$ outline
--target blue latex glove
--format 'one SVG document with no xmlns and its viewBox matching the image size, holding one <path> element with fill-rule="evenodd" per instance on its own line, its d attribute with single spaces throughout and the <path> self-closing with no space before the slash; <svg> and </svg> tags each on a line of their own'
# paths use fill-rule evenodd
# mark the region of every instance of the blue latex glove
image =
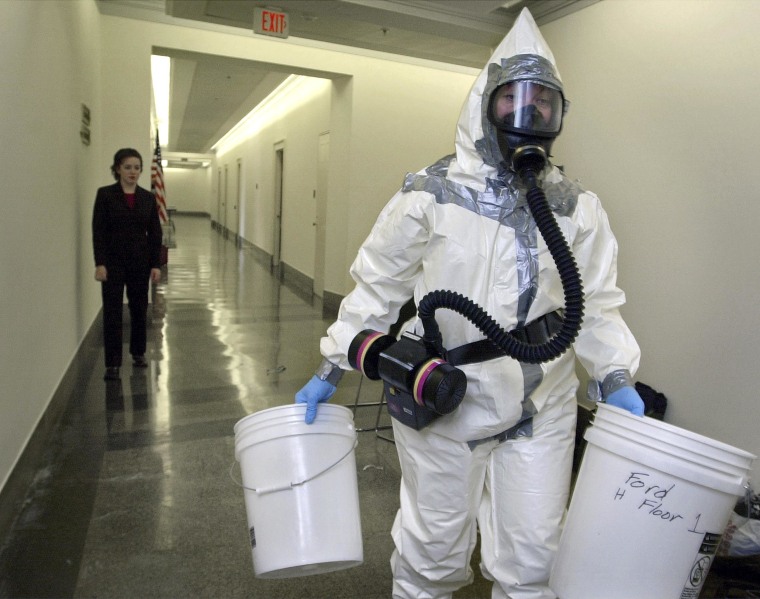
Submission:
<svg viewBox="0 0 760 599">
<path fill-rule="evenodd" d="M 624 409 L 638 416 L 643 416 L 645 407 L 642 399 L 634 387 L 629 386 L 625 386 L 613 392 L 606 398 L 605 403 Z"/>
<path fill-rule="evenodd" d="M 325 381 L 314 375 L 304 387 L 295 394 L 295 403 L 306 403 L 307 405 L 305 420 L 306 424 L 312 424 L 316 416 L 318 403 L 327 401 L 335 392 L 337 388 L 329 382 Z"/>
</svg>

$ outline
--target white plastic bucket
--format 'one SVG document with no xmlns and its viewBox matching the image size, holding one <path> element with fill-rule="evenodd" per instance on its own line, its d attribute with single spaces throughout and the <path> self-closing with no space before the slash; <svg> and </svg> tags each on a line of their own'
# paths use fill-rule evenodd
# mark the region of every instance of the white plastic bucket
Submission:
<svg viewBox="0 0 760 599">
<path fill-rule="evenodd" d="M 363 562 L 363 553 L 357 478 L 354 451 L 357 439 L 351 410 L 343 406 L 331 404 L 320 404 L 317 418 L 311 426 L 304 423 L 305 404 L 290 404 L 257 412 L 238 421 L 235 426 L 235 456 L 240 465 L 255 575 L 261 578 L 288 578 L 331 572 L 356 566 Z"/>
<path fill-rule="evenodd" d="M 624 410 L 599 403 L 593 425 L 586 430 L 587 445 L 571 501 L 550 581 L 550 588 L 562 599 L 696 599 L 711 565 L 719 542 L 738 497 L 744 493 L 754 458 L 752 454 L 651 418 L 634 416 Z"/>
</svg>

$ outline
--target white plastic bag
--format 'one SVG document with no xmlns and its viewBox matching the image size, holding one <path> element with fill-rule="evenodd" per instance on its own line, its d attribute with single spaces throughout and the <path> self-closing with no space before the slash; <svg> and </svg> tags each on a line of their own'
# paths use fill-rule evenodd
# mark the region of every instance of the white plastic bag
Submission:
<svg viewBox="0 0 760 599">
<path fill-rule="evenodd" d="M 718 555 L 737 557 L 741 557 L 760 555 L 760 495 L 750 495 L 749 500 L 749 509 L 747 500 L 742 500 L 730 517 L 718 550 Z"/>
</svg>

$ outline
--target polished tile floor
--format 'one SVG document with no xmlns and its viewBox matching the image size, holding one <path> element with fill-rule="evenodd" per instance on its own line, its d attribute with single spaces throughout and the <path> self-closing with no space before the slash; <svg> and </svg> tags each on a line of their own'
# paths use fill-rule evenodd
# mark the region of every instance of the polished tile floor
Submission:
<svg viewBox="0 0 760 599">
<path fill-rule="evenodd" d="M 179 215 L 175 221 L 177 247 L 170 250 L 166 275 L 153 294 L 149 326 L 148 369 L 134 369 L 126 359 L 119 381 L 103 381 L 103 353 L 97 335 L 90 348 L 83 347 L 77 359 L 87 360 L 86 371 L 56 430 L 17 521 L 0 548 L 0 597 L 46 597 L 171 598 L 192 597 L 321 598 L 377 598 L 390 596 L 391 525 L 398 505 L 399 469 L 390 430 L 376 433 L 377 407 L 358 408 L 355 423 L 360 430 L 356 454 L 365 563 L 350 570 L 282 581 L 254 578 L 244 502 L 234 451 L 234 423 L 248 414 L 272 406 L 292 403 L 295 392 L 309 379 L 319 361 L 318 343 L 330 321 L 322 318 L 322 306 L 278 281 L 252 254 L 216 232 L 207 218 Z M 381 388 L 349 372 L 332 402 L 347 404 L 377 402 Z M 484 584 L 475 592 L 472 586 L 462 597 L 487 597 Z M 389 424 L 384 413 L 379 425 Z"/>
<path fill-rule="evenodd" d="M 375 432 L 377 408 L 358 408 L 355 425 L 362 430 L 356 452 L 365 563 L 349 570 L 295 579 L 265 580 L 254 578 L 242 489 L 234 456 L 234 424 L 245 415 L 272 406 L 288 404 L 319 362 L 318 341 L 331 321 L 322 318 L 322 306 L 280 282 L 252 254 L 216 232 L 205 217 L 176 216 L 176 248 L 171 249 L 164 281 L 154 290 L 149 329 L 148 369 L 136 370 L 126 361 L 119 381 L 103 382 L 103 356 L 98 337 L 77 354 L 85 372 L 46 448 L 44 458 L 12 530 L 0 532 L 0 597 L 207 598 L 353 598 L 386 598 L 390 596 L 390 530 L 398 502 L 399 468 L 389 431 Z M 379 400 L 378 383 L 361 383 L 355 372 L 347 374 L 332 401 L 349 405 Z M 456 598 L 478 599 L 490 597 L 489 585 L 479 576 L 473 585 L 457 592 Z M 750 596 L 703 593 L 702 597 Z"/>
</svg>

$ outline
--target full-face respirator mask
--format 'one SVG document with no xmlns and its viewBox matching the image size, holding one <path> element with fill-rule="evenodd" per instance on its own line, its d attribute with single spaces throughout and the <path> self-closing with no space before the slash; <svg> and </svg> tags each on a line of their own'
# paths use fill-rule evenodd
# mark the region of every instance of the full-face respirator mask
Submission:
<svg viewBox="0 0 760 599">
<path fill-rule="evenodd" d="M 418 304 L 418 313 L 424 329 L 423 337 L 406 332 L 398 339 L 374 330 L 364 330 L 353 339 L 348 352 L 349 364 L 372 380 L 382 379 L 390 416 L 418 431 L 440 417 L 453 413 L 464 398 L 467 386 L 466 374 L 449 361 L 434 314 L 437 308 L 446 308 L 457 312 L 469 320 L 485 335 L 493 356 L 508 356 L 522 362 L 536 364 L 556 359 L 571 346 L 578 334 L 583 315 L 583 290 L 578 268 L 539 184 L 539 174 L 546 166 L 551 145 L 561 129 L 563 116 L 567 106 L 560 90 L 531 80 L 518 80 L 498 86 L 488 99 L 487 118 L 495 128 L 502 156 L 525 186 L 529 209 L 558 269 L 565 296 L 565 307 L 558 318 L 561 322 L 545 341 L 534 343 L 522 333 L 526 329 L 506 331 L 475 303 L 460 294 L 445 290 L 429 292 Z"/>
<path fill-rule="evenodd" d="M 554 140 L 561 132 L 563 117 L 569 105 L 560 90 L 541 82 L 530 80 L 517 80 L 508 82 L 497 87 L 490 97 L 487 109 L 487 119 L 495 129 L 500 152 L 506 164 L 519 174 L 525 168 L 520 159 L 526 152 L 543 156 L 543 161 L 532 166 L 540 172 L 545 165 Z"/>
</svg>

